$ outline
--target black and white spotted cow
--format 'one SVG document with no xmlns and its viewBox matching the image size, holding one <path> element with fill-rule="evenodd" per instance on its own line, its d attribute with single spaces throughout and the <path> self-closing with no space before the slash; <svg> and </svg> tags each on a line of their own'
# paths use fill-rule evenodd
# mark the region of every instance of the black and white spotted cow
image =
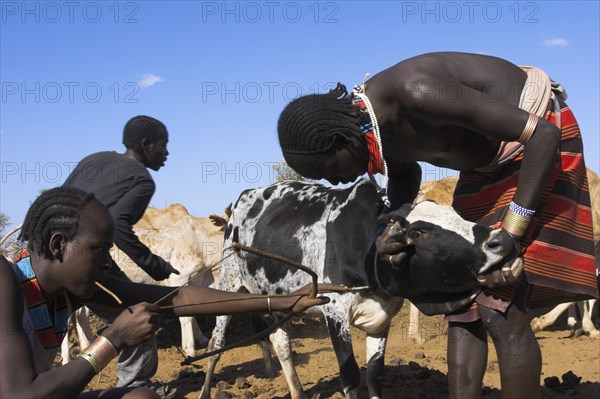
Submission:
<svg viewBox="0 0 600 399">
<path fill-rule="evenodd" d="M 350 326 L 354 326 L 366 332 L 367 383 L 371 399 L 381 397 L 383 381 L 384 357 L 389 327 L 392 317 L 398 313 L 403 303 L 396 285 L 386 283 L 385 288 L 395 295 L 387 295 L 378 285 L 378 280 L 389 277 L 392 283 L 397 282 L 394 275 L 398 270 L 389 271 L 390 264 L 376 259 L 373 247 L 376 224 L 382 205 L 374 187 L 370 182 L 363 180 L 346 189 L 335 189 L 319 185 L 296 182 L 284 182 L 243 192 L 236 203 L 226 230 L 224 248 L 230 247 L 233 241 L 290 258 L 309 267 L 318 274 L 320 282 L 342 284 L 351 287 L 369 286 L 370 288 L 343 294 L 328 294 L 332 300 L 328 304 L 310 309 L 309 313 L 323 315 L 328 328 L 339 365 L 342 387 L 346 398 L 356 398 L 361 374 L 352 350 Z M 497 234 L 489 229 L 477 227 L 461 219 L 448 207 L 425 202 L 397 216 L 404 219 L 414 249 L 409 257 L 424 262 L 436 262 L 437 255 L 442 258 L 441 267 L 453 262 L 465 269 L 464 261 L 471 261 L 479 268 L 473 273 L 459 273 L 460 277 L 454 278 L 446 276 L 444 271 L 437 276 L 416 274 L 407 276 L 417 285 L 430 286 L 439 293 L 445 290 L 439 285 L 450 284 L 451 300 L 455 300 L 458 279 L 468 279 L 470 283 L 460 285 L 472 291 L 478 269 L 489 267 L 502 257 L 499 250 L 482 250 Z M 277 262 L 246 253 L 226 257 L 221 266 L 219 288 L 223 290 L 270 294 L 288 293 L 312 281 L 308 274 Z M 270 340 L 279 359 L 293 399 L 304 398 L 302 387 L 293 365 L 289 324 L 270 334 Z M 208 349 L 223 348 L 225 332 L 231 316 L 219 316 Z M 208 399 L 213 375 L 219 356 L 210 357 L 200 398 Z M 416 238 L 416 230 L 422 233 L 423 241 Z M 452 243 L 452 247 L 444 248 L 446 243 Z M 462 296 L 471 297 L 470 291 Z M 447 255 L 446 250 L 456 252 Z M 422 294 L 417 288 L 415 293 Z"/>
</svg>

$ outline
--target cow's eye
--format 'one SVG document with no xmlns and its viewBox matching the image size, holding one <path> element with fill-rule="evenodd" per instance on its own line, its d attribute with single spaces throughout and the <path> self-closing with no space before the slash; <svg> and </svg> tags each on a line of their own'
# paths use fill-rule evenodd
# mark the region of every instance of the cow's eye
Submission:
<svg viewBox="0 0 600 399">
<path fill-rule="evenodd" d="M 417 239 L 421 237 L 422 233 L 420 230 L 410 230 L 408 233 L 409 238 L 413 239 Z"/>
</svg>

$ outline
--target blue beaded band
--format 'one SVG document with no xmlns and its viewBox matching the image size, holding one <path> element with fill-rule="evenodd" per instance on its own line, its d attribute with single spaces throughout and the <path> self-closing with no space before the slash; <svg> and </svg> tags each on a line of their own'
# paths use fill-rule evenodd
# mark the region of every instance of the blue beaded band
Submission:
<svg viewBox="0 0 600 399">
<path fill-rule="evenodd" d="M 527 218 L 531 218 L 535 215 L 535 210 L 529 209 L 521 206 L 517 204 L 513 201 L 511 201 L 509 205 L 509 209 L 518 215 Z"/>
</svg>

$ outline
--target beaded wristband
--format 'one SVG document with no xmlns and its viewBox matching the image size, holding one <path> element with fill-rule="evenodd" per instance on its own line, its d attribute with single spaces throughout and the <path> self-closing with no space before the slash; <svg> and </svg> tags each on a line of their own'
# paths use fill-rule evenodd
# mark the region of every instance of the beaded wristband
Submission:
<svg viewBox="0 0 600 399">
<path fill-rule="evenodd" d="M 526 208 L 521 206 L 517 204 L 513 201 L 511 201 L 509 205 L 509 209 L 516 213 L 518 215 L 527 218 L 532 218 L 534 215 L 536 211 L 535 210 Z"/>
<path fill-rule="evenodd" d="M 537 115 L 533 114 L 529 114 L 529 116 L 526 124 L 522 133 L 517 141 L 522 144 L 525 145 L 531 138 L 534 132 L 538 122 L 539 117 Z"/>
<path fill-rule="evenodd" d="M 97 374 L 105 367 L 109 364 L 112 359 L 118 355 L 117 351 L 113 344 L 105 337 L 100 335 L 79 355 L 82 358 L 91 364 Z"/>
</svg>

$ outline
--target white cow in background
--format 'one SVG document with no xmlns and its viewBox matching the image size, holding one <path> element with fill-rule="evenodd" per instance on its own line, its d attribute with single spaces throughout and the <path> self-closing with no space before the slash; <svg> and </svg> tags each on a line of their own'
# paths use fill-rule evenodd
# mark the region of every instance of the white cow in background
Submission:
<svg viewBox="0 0 600 399">
<path fill-rule="evenodd" d="M 207 218 L 201 218 L 190 215 L 186 208 L 179 204 L 174 204 L 164 209 L 148 208 L 142 218 L 134 227 L 134 231 L 143 243 L 149 247 L 152 252 L 169 262 L 180 274 L 171 274 L 169 278 L 159 282 L 155 281 L 115 246 L 111 251 L 111 256 L 130 279 L 135 282 L 168 286 L 181 286 L 193 280 L 195 286 L 211 286 L 218 277 L 218 269 L 211 271 L 205 267 L 214 265 L 221 259 L 224 229 L 230 214 L 230 206 L 226 208 L 224 216 L 211 215 Z M 208 342 L 193 317 L 180 317 L 182 339 L 181 348 L 186 356 L 195 356 L 195 342 L 202 344 Z M 86 348 L 93 336 L 89 324 L 89 310 L 85 306 L 73 314 L 81 348 Z M 69 361 L 69 340 L 64 339 L 61 350 L 63 365 Z"/>
</svg>

